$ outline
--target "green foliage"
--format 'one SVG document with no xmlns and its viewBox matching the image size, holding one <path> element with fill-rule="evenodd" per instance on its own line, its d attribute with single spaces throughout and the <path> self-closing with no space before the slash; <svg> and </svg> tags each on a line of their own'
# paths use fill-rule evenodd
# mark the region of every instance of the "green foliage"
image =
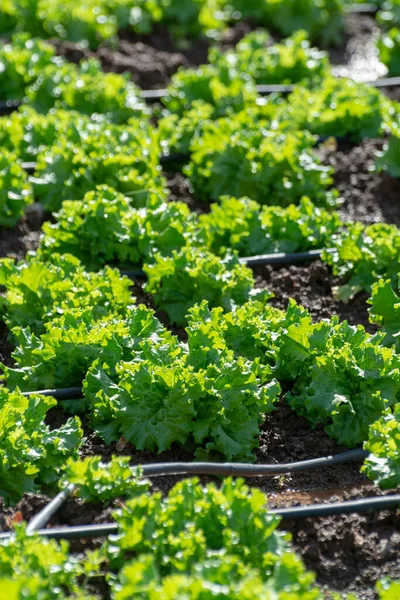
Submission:
<svg viewBox="0 0 400 600">
<path fill-rule="evenodd" d="M 377 153 L 377 166 L 378 170 L 384 170 L 388 172 L 392 177 L 400 178 L 400 129 L 398 135 L 394 134 L 390 137 L 388 142 L 384 146 L 383 152 Z"/>
<path fill-rule="evenodd" d="M 10 388 L 18 387 L 24 390 L 54 389 L 81 385 L 87 371 L 94 361 L 99 358 L 105 366 L 112 370 L 120 360 L 130 360 L 137 344 L 144 338 L 164 331 L 158 320 L 154 318 L 153 312 L 142 305 L 130 307 L 125 319 L 110 315 L 98 320 L 94 320 L 91 308 L 68 310 L 60 317 L 46 323 L 45 332 L 40 337 L 33 334 L 29 328 L 14 327 L 11 332 L 18 345 L 13 354 L 16 363 L 15 368 L 3 367 L 4 377 Z"/>
<path fill-rule="evenodd" d="M 166 312 L 171 322 L 181 326 L 185 324 L 187 311 L 190 307 L 204 299 L 208 301 L 211 307 L 221 306 L 227 311 L 232 310 L 234 305 L 246 302 L 249 298 L 254 282 L 251 270 L 239 262 L 237 255 L 228 255 L 222 259 L 211 253 L 188 246 L 178 253 L 174 251 L 170 257 L 155 255 L 154 264 L 146 265 L 144 269 L 148 277 L 146 290 L 153 295 L 154 301 L 158 307 Z"/>
<path fill-rule="evenodd" d="M 0 305 L 4 314 L 4 320 L 10 329 L 16 326 L 29 327 L 31 331 L 37 334 L 44 333 L 44 324 L 72 309 L 91 309 L 93 319 L 98 319 L 107 315 L 123 315 L 134 301 L 130 293 L 130 279 L 121 276 L 119 272 L 108 267 L 98 273 L 89 273 L 84 270 L 78 259 L 70 255 L 62 256 L 52 253 L 52 263 L 46 263 L 36 256 L 31 257 L 27 262 L 23 261 L 16 264 L 12 259 L 4 259 L 0 261 L 0 285 L 5 286 L 6 290 L 4 297 L 0 299 Z"/>
<path fill-rule="evenodd" d="M 400 26 L 400 0 L 389 0 L 384 2 L 382 9 L 378 12 L 377 19 L 382 28 L 387 29 L 394 27 Z"/>
<path fill-rule="evenodd" d="M 101 456 L 94 456 L 79 460 L 69 458 L 63 468 L 63 474 L 59 482 L 60 490 L 65 488 L 72 483 L 77 489 L 75 493 L 86 502 L 108 502 L 113 499 L 124 496 L 133 497 L 147 491 L 150 485 L 149 481 L 142 479 L 142 471 L 140 467 L 133 469 L 130 465 L 131 457 L 121 457 L 113 455 L 109 463 L 103 463 Z"/>
<path fill-rule="evenodd" d="M 300 29 L 308 31 L 312 39 L 320 39 L 325 45 L 338 44 L 341 40 L 341 32 L 343 27 L 342 16 L 343 4 L 342 0 L 322 0 L 318 1 L 312 0 L 275 0 L 229 0 L 229 5 L 238 19 L 250 20 L 277 31 L 285 37 Z"/>
<path fill-rule="evenodd" d="M 6 503 L 16 503 L 25 492 L 38 492 L 44 486 L 54 485 L 57 480 L 59 470 L 68 456 L 75 455 L 80 444 L 83 433 L 78 418 L 69 419 L 65 424 L 58 428 L 52 430 L 45 422 L 45 417 L 49 410 L 58 403 L 52 398 L 39 395 L 23 396 L 19 391 L 11 392 L 4 388 L 0 388 L 0 495 Z M 1 564 L 1 545 L 0 547 L 0 566 Z"/>
<path fill-rule="evenodd" d="M 332 245 L 335 249 L 335 253 L 324 253 L 323 260 L 333 268 L 333 273 L 339 276 L 346 282 L 334 291 L 336 298 L 342 301 L 346 302 L 361 291 L 370 292 L 373 283 L 382 278 L 390 278 L 392 282 L 396 281 L 400 256 L 400 231 L 396 226 L 385 224 L 376 224 L 365 226 L 360 223 L 354 223 L 332 238 Z"/>
<path fill-rule="evenodd" d="M 236 73 L 233 69 L 218 67 L 214 65 L 204 65 L 194 69 L 182 69 L 172 76 L 167 96 L 163 102 L 170 111 L 181 116 L 188 110 L 192 108 L 195 101 L 202 101 L 214 107 L 213 118 L 223 116 L 228 113 L 242 111 L 247 104 L 255 103 L 257 96 L 254 83 L 250 78 L 243 78 L 242 74 Z"/>
<path fill-rule="evenodd" d="M 0 226 L 11 228 L 15 226 L 19 219 L 23 216 L 25 207 L 34 201 L 32 190 L 27 173 L 22 168 L 18 160 L 16 155 L 5 150 L 0 150 Z"/>
<path fill-rule="evenodd" d="M 379 600 L 397 600 L 400 592 L 400 580 L 395 581 L 391 581 L 388 579 L 379 581 L 377 585 L 377 589 L 379 596 Z"/>
<path fill-rule="evenodd" d="M 327 74 L 329 67 L 329 61 L 327 53 L 311 47 L 306 31 L 297 31 L 281 43 L 269 45 L 270 37 L 267 32 L 260 30 L 246 35 L 237 45 L 235 50 L 222 51 L 217 48 L 212 49 L 209 56 L 210 63 L 224 73 L 224 70 L 235 71 L 242 76 L 250 76 L 258 84 L 296 83 L 304 79 L 318 79 Z"/>
<path fill-rule="evenodd" d="M 217 200 L 224 194 L 238 198 L 247 196 L 262 204 L 279 205 L 286 205 L 299 202 L 303 196 L 307 196 L 317 204 L 333 204 L 335 195 L 326 189 L 332 184 L 332 169 L 321 164 L 313 149 L 315 139 L 308 132 L 302 131 L 286 133 L 261 128 L 259 123 L 250 121 L 243 123 L 240 119 L 230 118 L 208 123 L 204 126 L 202 136 L 194 139 L 191 146 L 192 154 L 191 163 L 183 170 L 189 178 L 198 197 L 207 201 Z"/>
<path fill-rule="evenodd" d="M 129 600 L 138 594 L 145 600 L 174 600 L 178 597 L 188 600 L 241 600 L 276 599 L 319 600 L 321 596 L 315 587 L 306 587 L 313 582 L 311 574 L 306 572 L 299 558 L 292 554 L 286 554 L 282 557 L 280 573 L 265 582 L 257 569 L 251 568 L 234 556 L 224 554 L 194 564 L 190 570 L 190 574 L 173 574 L 162 577 L 150 555 L 145 555 L 129 563 L 121 570 L 118 583 L 114 584 L 113 600 Z"/>
<path fill-rule="evenodd" d="M 93 191 L 97 185 L 105 184 L 132 198 L 132 205 L 143 206 L 154 201 L 154 196 L 164 196 L 165 181 L 162 176 L 159 161 L 160 148 L 157 135 L 147 122 L 131 120 L 128 126 L 118 126 L 101 122 L 91 126 L 88 131 L 79 131 L 73 140 L 63 136 L 47 151 L 39 154 L 35 176 L 32 180 L 36 195 L 48 211 L 54 211 L 60 208 L 63 200 L 81 200 L 87 192 Z"/>
<path fill-rule="evenodd" d="M 102 127 L 98 123 L 105 120 L 98 115 L 93 116 L 92 118 L 77 112 L 69 110 L 58 110 L 52 109 L 45 115 L 38 112 L 28 105 L 23 105 L 9 116 L 0 117 L 0 142 L 3 147 L 18 155 L 19 159 L 29 162 L 35 161 L 38 154 L 46 151 L 61 137 L 72 142 L 80 142 L 81 136 L 87 135 L 96 131 L 96 127 Z"/>
<path fill-rule="evenodd" d="M 118 124 L 126 123 L 131 117 L 140 117 L 148 114 L 146 106 L 140 99 L 138 88 L 130 82 L 129 74 L 122 75 L 111 73 L 104 73 L 99 62 L 93 58 L 87 61 L 82 61 L 79 66 L 69 63 L 56 66 L 51 65 L 44 68 L 27 91 L 27 99 L 33 107 L 40 112 L 45 113 L 53 107 L 58 108 L 71 109 L 89 115 L 95 113 L 104 114 L 107 119 Z"/>
<path fill-rule="evenodd" d="M 39 253 L 41 257 L 51 260 L 54 253 L 70 253 L 78 257 L 87 267 L 95 269 L 107 264 L 114 263 L 118 265 L 140 265 L 144 260 L 151 261 L 154 254 L 170 255 L 173 250 L 178 250 L 189 241 L 193 243 L 194 230 L 196 219 L 185 204 L 177 202 L 162 202 L 162 198 L 158 199 L 159 206 L 156 205 L 150 209 L 138 209 L 132 208 L 133 203 L 126 197 L 107 186 L 98 186 L 95 191 L 88 192 L 81 201 L 64 201 L 61 210 L 56 215 L 57 222 L 43 224 L 43 236 L 40 243 Z"/>
<path fill-rule="evenodd" d="M 347 137 L 357 143 L 365 137 L 376 138 L 380 136 L 387 118 L 391 111 L 391 102 L 378 90 L 372 86 L 355 82 L 346 78 L 326 77 L 320 83 L 313 86 L 298 86 L 289 97 L 287 104 L 283 104 L 277 116 L 280 122 L 290 130 L 305 129 L 320 136 Z"/>
<path fill-rule="evenodd" d="M 400 485 L 400 403 L 394 407 L 394 412 L 387 410 L 376 422 L 371 425 L 368 439 L 363 447 L 371 453 L 365 460 L 362 470 L 364 472 L 383 489 L 393 489 Z"/>
<path fill-rule="evenodd" d="M 122 436 L 138 449 L 162 452 L 170 448 L 173 443 L 188 446 L 188 441 L 194 443 L 195 455 L 199 458 L 218 456 L 230 459 L 255 460 L 251 450 L 257 446 L 260 426 L 267 412 L 271 412 L 280 390 L 279 386 L 257 362 L 253 363 L 242 358 L 237 359 L 223 346 L 207 348 L 202 345 L 205 339 L 204 333 L 190 336 L 189 353 L 172 340 L 167 349 L 165 343 L 150 351 L 145 342 L 141 344 L 141 349 L 132 363 L 122 362 L 116 366 L 116 376 L 110 376 L 98 360 L 93 366 L 86 378 L 84 390 L 91 412 L 90 420 L 95 429 L 107 443 L 118 440 Z"/>
<path fill-rule="evenodd" d="M 307 251 L 313 248 L 322 248 L 330 246 L 332 236 L 338 229 L 341 223 L 337 213 L 324 210 L 317 207 L 307 198 L 302 198 L 298 206 L 290 205 L 285 209 L 278 206 L 266 206 L 262 207 L 257 203 L 247 198 L 237 199 L 223 196 L 219 203 L 211 205 L 211 213 L 199 216 L 199 225 L 208 248 L 216 254 L 223 255 L 230 250 L 236 250 L 243 257 L 266 253 Z"/>
<path fill-rule="evenodd" d="M 313 587 L 313 576 L 306 572 L 301 560 L 289 550 L 288 537 L 276 530 L 280 519 L 271 515 L 265 507 L 265 496 L 258 490 L 251 490 L 240 481 L 225 480 L 219 490 L 213 483 L 203 488 L 196 479 L 179 482 L 163 500 L 160 493 L 131 500 L 115 515 L 121 532 L 111 540 L 108 549 L 114 564 L 124 565 L 119 582 L 114 585 L 114 600 L 124 600 L 137 594 L 146 599 L 157 599 L 162 590 L 166 591 L 164 598 L 176 598 L 176 591 L 181 596 L 190 599 L 202 600 L 208 598 L 212 588 L 214 598 L 255 598 L 254 593 L 265 590 L 272 592 L 262 598 L 283 597 L 291 592 L 298 598 L 317 599 L 320 595 Z M 126 566 L 125 556 L 133 552 L 136 559 Z M 282 592 L 282 596 L 276 596 L 276 592 Z M 245 595 L 238 595 L 241 590 Z"/>
<path fill-rule="evenodd" d="M 56 219 L 55 223 L 46 222 L 42 227 L 43 233 L 38 254 L 46 260 L 51 260 L 55 252 L 63 254 L 68 253 L 78 257 L 88 268 L 95 269 L 110 263 L 114 263 L 118 265 L 131 264 L 138 264 L 140 257 L 138 242 L 141 220 L 140 213 L 133 209 L 128 198 L 107 186 L 97 186 L 95 191 L 87 192 L 82 200 L 65 200 L 62 204 L 61 210 L 55 215 Z"/>
<path fill-rule="evenodd" d="M 43 538 L 36 534 L 25 534 L 25 526 L 17 526 L 15 536 L 0 544 L 0 582 L 2 593 L 6 592 L 8 600 L 49 600 L 56 597 L 61 600 L 96 600 L 94 596 L 81 588 L 79 579 L 81 575 L 85 575 L 91 570 L 93 575 L 98 573 L 99 569 L 93 560 L 86 568 L 83 558 L 80 562 L 69 555 L 69 547 L 67 543 Z"/>
<path fill-rule="evenodd" d="M 369 302 L 372 306 L 369 310 L 370 321 L 379 325 L 385 334 L 384 344 L 389 346 L 394 344 L 398 350 L 400 347 L 398 338 L 400 333 L 400 299 L 397 292 L 398 285 L 394 291 L 391 281 L 382 279 L 372 285 L 372 296 Z"/>
<path fill-rule="evenodd" d="M 53 47 L 39 39 L 31 39 L 26 33 L 13 36 L 11 43 L 2 45 L 0 49 L 0 100 L 4 101 L 9 100 L 17 100 L 21 101 L 24 97 L 27 86 L 37 79 L 41 72 L 49 65 L 53 64 L 53 68 L 57 68 L 61 64 L 62 60 L 55 57 L 55 51 Z M 3 19 L 0 11 L 0 22 Z M 3 25 L 3 22 L 0 23 L 0 29 Z"/>
<path fill-rule="evenodd" d="M 400 29 L 396 28 L 392 28 L 378 39 L 379 59 L 388 67 L 388 77 L 395 77 L 400 75 Z"/>
<path fill-rule="evenodd" d="M 328 321 L 312 325 L 311 319 L 304 318 L 298 323 L 292 325 L 282 337 L 280 343 L 277 373 L 278 379 L 289 376 L 295 383 L 293 388 L 286 398 L 292 408 L 301 415 L 307 417 L 312 424 L 322 423 L 326 425 L 325 431 L 340 444 L 353 447 L 367 440 L 369 427 L 382 414 L 384 410 L 397 402 L 400 395 L 400 359 L 392 349 L 382 347 L 381 342 L 382 337 L 378 335 L 374 337 L 367 335 L 362 326 L 349 326 L 346 321 L 340 323 L 336 317 Z"/>
</svg>

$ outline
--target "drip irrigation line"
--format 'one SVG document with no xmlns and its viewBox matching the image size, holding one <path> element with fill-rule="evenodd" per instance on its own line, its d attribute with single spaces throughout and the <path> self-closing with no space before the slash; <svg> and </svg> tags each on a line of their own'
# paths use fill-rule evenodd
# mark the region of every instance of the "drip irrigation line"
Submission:
<svg viewBox="0 0 400 600">
<path fill-rule="evenodd" d="M 68 388 L 54 389 L 50 389 L 34 391 L 30 391 L 22 392 L 22 395 L 28 397 L 37 394 L 53 398 L 59 401 L 70 400 L 76 400 L 84 398 L 82 387 L 70 387 Z"/>
<path fill-rule="evenodd" d="M 400 494 L 377 497 L 372 497 L 358 500 L 327 504 L 316 504 L 305 506 L 271 509 L 269 513 L 281 517 L 286 520 L 299 520 L 309 518 L 314 518 L 348 514 L 361 514 L 372 511 L 376 512 L 386 510 L 394 510 L 400 508 Z M 107 524 L 53 528 L 37 530 L 37 534 L 47 538 L 69 540 L 74 539 L 104 537 L 117 534 L 119 533 L 119 528 L 117 523 L 105 523 Z M 0 539 L 4 540 L 9 538 L 13 535 L 12 532 L 0 533 Z"/>
<path fill-rule="evenodd" d="M 328 249 L 316 249 L 305 252 L 291 253 L 275 253 L 252 256 L 253 257 L 243 257 L 239 258 L 239 262 L 251 268 L 260 266 L 275 265 L 286 265 L 301 264 L 315 261 L 321 258 L 322 253 L 325 252 L 332 253 L 336 251 L 333 247 Z M 146 273 L 141 269 L 137 269 L 133 270 L 120 270 L 121 275 L 136 279 L 146 279 L 147 277 Z"/>
<path fill-rule="evenodd" d="M 39 530 L 45 527 L 53 516 L 61 507 L 64 503 L 71 495 L 75 488 L 75 484 L 70 484 L 65 489 L 55 496 L 53 500 L 48 504 L 35 516 L 31 519 L 27 526 L 26 531 L 27 534 L 30 534 Z"/>
<path fill-rule="evenodd" d="M 158 463 L 141 465 L 142 472 L 144 477 L 154 477 L 176 475 L 205 475 L 243 477 L 249 478 L 280 475 L 289 473 L 302 472 L 362 461 L 370 454 L 367 450 L 357 449 L 331 456 L 285 464 L 268 465 L 237 463 Z M 31 533 L 45 527 L 62 505 L 72 494 L 76 488 L 72 483 L 63 490 L 30 521 L 27 527 L 27 532 Z"/>
<path fill-rule="evenodd" d="M 275 93 L 279 93 L 285 95 L 290 94 L 298 84 L 280 84 L 263 84 L 256 86 L 256 91 L 262 96 L 266 96 Z M 389 77 L 387 78 L 382 78 L 371 81 L 358 82 L 378 88 L 396 87 L 400 85 L 400 77 Z M 167 96 L 168 91 L 165 89 L 159 89 L 155 90 L 141 90 L 140 97 L 147 102 L 150 103 L 158 102 Z M 19 108 L 23 103 L 19 101 L 0 101 L 0 114 L 7 115 Z M 370 12 L 375 12 L 371 10 Z"/>
</svg>

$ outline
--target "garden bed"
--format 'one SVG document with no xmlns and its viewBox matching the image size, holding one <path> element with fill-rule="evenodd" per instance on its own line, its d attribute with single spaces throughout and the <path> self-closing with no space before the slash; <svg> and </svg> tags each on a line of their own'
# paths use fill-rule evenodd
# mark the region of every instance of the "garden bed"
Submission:
<svg viewBox="0 0 400 600">
<path fill-rule="evenodd" d="M 362 516 L 354 515 L 309 519 L 299 522 L 283 521 L 282 528 L 292 531 L 295 546 L 302 556 L 308 568 L 316 572 L 320 583 L 337 590 L 357 592 L 361 600 L 375 598 L 373 587 L 377 580 L 387 575 L 395 579 L 400 577 L 400 516 L 393 511 Z M 376 151 L 382 148 L 383 140 L 369 140 L 358 145 L 329 141 L 320 147 L 319 153 L 325 163 L 335 167 L 334 184 L 344 201 L 339 213 L 344 221 L 360 221 L 367 224 L 385 222 L 400 225 L 400 180 L 383 173 L 379 175 L 371 171 Z M 116 50 L 101 46 L 94 54 L 74 44 L 55 42 L 57 52 L 74 62 L 89 56 L 97 56 L 106 71 L 131 72 L 135 83 L 146 89 L 165 86 L 178 67 L 201 64 L 206 61 L 209 43 L 200 42 L 187 49 L 176 49 L 170 37 L 164 29 L 144 38 L 121 35 Z M 316 321 L 336 315 L 354 325 L 361 324 L 371 333 L 377 329 L 368 322 L 368 295 L 360 294 L 348 304 L 336 302 L 331 289 L 340 282 L 321 261 L 310 264 L 280 267 L 257 267 L 254 271 L 257 289 L 270 289 L 274 294 L 271 304 L 279 308 L 286 308 L 290 297 L 307 308 Z M 379 495 L 379 490 L 359 471 L 361 464 L 356 463 L 288 476 L 252 479 L 250 483 L 264 491 L 272 507 L 358 498 Z M 296 415 L 282 400 L 274 412 L 266 418 L 256 456 L 259 463 L 284 463 L 336 454 L 345 450 L 328 437 L 321 426 L 313 430 L 306 420 Z M 192 461 L 193 453 L 174 448 L 160 456 L 151 452 L 138 452 L 123 440 L 108 447 L 84 425 L 87 438 L 82 449 L 82 456 L 100 455 L 107 460 L 114 454 L 130 455 L 134 463 L 152 463 L 160 461 Z M 374 20 L 370 17 L 348 15 L 348 34 L 342 49 L 331 52 L 331 59 L 340 65 L 345 57 L 356 70 L 360 65 L 352 56 L 365 50 L 373 36 Z M 0 257 L 23 258 L 27 251 L 36 250 L 40 233 L 33 218 L 25 218 L 15 229 L 0 231 Z M 51 523 L 71 525 L 110 522 L 111 510 L 69 499 Z M 28 520 L 46 504 L 48 496 L 28 495 L 12 510 L 0 505 L 0 528 L 5 531 L 22 518 Z M 167 174 L 172 199 L 184 201 L 190 209 L 199 213 L 208 211 L 210 207 L 197 199 L 183 175 L 177 172 Z M 0 323 L 0 362 L 12 365 L 12 348 L 5 326 Z M 228 32 L 223 44 L 227 47 L 232 46 L 252 27 L 243 24 Z M 154 488 L 166 493 L 183 477 L 177 476 L 154 478 Z M 153 308 L 151 297 L 142 289 L 143 282 L 135 281 L 131 291 L 138 301 Z M 49 424 L 55 428 L 68 419 L 61 407 L 56 407 L 49 416 Z M 79 551 L 99 544 L 87 540 L 73 543 L 72 550 Z M 387 91 L 391 98 L 400 98 L 399 89 Z M 182 340 L 185 335 L 181 328 L 171 327 Z M 159 311 L 160 320 L 167 325 L 169 320 Z"/>
</svg>

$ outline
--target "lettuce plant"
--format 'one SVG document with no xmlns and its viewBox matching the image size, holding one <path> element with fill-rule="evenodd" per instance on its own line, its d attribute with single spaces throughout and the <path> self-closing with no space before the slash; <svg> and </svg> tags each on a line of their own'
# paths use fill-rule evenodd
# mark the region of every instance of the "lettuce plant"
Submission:
<svg viewBox="0 0 400 600">
<path fill-rule="evenodd" d="M 188 246 L 179 252 L 174 251 L 170 257 L 155 255 L 154 264 L 146 265 L 144 269 L 148 277 L 146 289 L 153 297 L 157 307 L 165 311 L 171 322 L 181 326 L 185 324 L 188 309 L 195 304 L 205 299 L 209 302 L 211 307 L 220 306 L 229 311 L 237 304 L 242 304 L 248 300 L 253 286 L 253 278 L 251 270 L 239 262 L 237 255 L 227 256 L 222 259 L 211 253 L 203 250 Z"/>
<path fill-rule="evenodd" d="M 40 74 L 47 66 L 52 65 L 56 69 L 62 64 L 63 60 L 55 57 L 55 50 L 51 45 L 39 39 L 32 39 L 28 34 L 19 34 L 13 36 L 11 42 L 3 45 L 0 49 L 0 100 L 4 101 L 9 100 L 23 100 L 27 86 L 34 82 Z M 0 11 L 0 21 L 3 19 Z M 1 22 L 0 28 L 4 25 Z"/>
<path fill-rule="evenodd" d="M 26 206 L 34 201 L 33 193 L 27 173 L 21 166 L 16 155 L 5 150 L 0 150 L 0 226 L 11 228 L 15 226 L 19 219 L 23 216 Z"/>
<path fill-rule="evenodd" d="M 321 164 L 314 151 L 314 137 L 305 131 L 291 132 L 287 133 L 262 128 L 256 123 L 249 122 L 245 124 L 233 118 L 209 123 L 204 127 L 202 136 L 194 139 L 191 146 L 192 153 L 191 161 L 184 171 L 189 178 L 198 197 L 208 201 L 217 200 L 224 194 L 239 198 L 247 196 L 261 204 L 286 205 L 299 202 L 303 196 L 307 196 L 316 204 L 334 204 L 335 193 L 327 191 L 332 182 L 332 169 Z"/>
<path fill-rule="evenodd" d="M 376 88 L 344 78 L 327 77 L 312 87 L 299 85 L 289 97 L 287 103 L 283 104 L 277 116 L 283 127 L 290 129 L 306 129 L 319 136 L 347 137 L 356 143 L 365 138 L 376 138 L 380 136 L 390 115 L 393 111 L 390 101 Z"/>
<path fill-rule="evenodd" d="M 45 67 L 27 91 L 27 97 L 30 104 L 40 112 L 47 113 L 52 107 L 70 109 L 89 115 L 95 113 L 104 114 L 107 119 L 118 124 L 125 123 L 131 118 L 145 116 L 148 112 L 146 106 L 140 99 L 138 88 L 130 82 L 129 76 L 112 73 L 104 73 L 101 69 L 101 64 L 96 60 L 92 59 L 87 61 L 82 61 L 78 67 L 70 62 L 62 65 Z"/>
<path fill-rule="evenodd" d="M 343 284 L 334 290 L 335 296 L 340 300 L 346 302 L 361 291 L 370 292 L 372 284 L 382 278 L 389 278 L 394 282 L 397 277 L 400 252 L 400 231 L 395 225 L 377 224 L 366 226 L 360 223 L 349 224 L 346 229 L 332 237 L 332 245 L 336 251 L 332 253 L 324 253 L 323 258 L 325 262 L 333 268 L 333 273 L 343 278 Z"/>
<path fill-rule="evenodd" d="M 278 530 L 279 519 L 268 512 L 262 492 L 246 487 L 242 481 L 225 480 L 219 489 L 212 483 L 203 488 L 196 479 L 179 482 L 163 500 L 161 493 L 130 500 L 114 515 L 119 525 L 119 533 L 109 546 L 111 564 L 124 567 L 119 580 L 113 586 L 115 600 L 124 600 L 138 594 L 148 599 L 158 597 L 164 590 L 168 593 L 164 598 L 173 598 L 185 591 L 185 597 L 192 599 L 206 597 L 208 589 L 218 590 L 218 598 L 251 599 L 258 597 L 275 597 L 279 592 L 290 594 L 292 590 L 296 597 L 311 600 L 319 599 L 319 592 L 314 588 L 314 577 L 305 570 L 302 562 L 291 550 L 288 536 Z M 136 557 L 131 563 L 126 563 L 128 554 Z M 253 540 L 257 538 L 257 551 Z"/>
<path fill-rule="evenodd" d="M 83 434 L 78 417 L 69 420 L 59 428 L 52 429 L 45 423 L 46 413 L 58 403 L 53 398 L 37 395 L 23 396 L 18 390 L 13 392 L 5 388 L 0 388 L 0 471 L 1 475 L 0 494 L 6 503 L 14 503 L 20 500 L 23 494 L 38 492 L 41 488 L 55 484 L 61 467 L 69 456 L 76 456 Z"/>
<path fill-rule="evenodd" d="M 378 45 L 379 56 L 380 60 L 388 67 L 388 77 L 395 77 L 400 75 L 400 28 L 391 28 L 388 32 L 383 34 L 378 40 L 377 47 Z"/>
<path fill-rule="evenodd" d="M 105 463 L 100 456 L 93 456 L 78 460 L 72 457 L 67 460 L 63 470 L 63 474 L 59 481 L 59 489 L 65 489 L 70 483 L 76 487 L 75 493 L 86 502 L 103 503 L 122 496 L 133 497 L 146 492 L 150 486 L 150 482 L 142 477 L 142 471 L 140 467 L 132 468 L 130 464 L 131 458 L 127 456 L 117 456 L 113 455 L 109 463 Z"/>
<path fill-rule="evenodd" d="M 31 178 L 37 196 L 48 211 L 54 211 L 60 208 L 63 200 L 79 200 L 98 185 L 105 184 L 130 197 L 133 205 L 142 206 L 152 202 L 154 195 L 163 195 L 166 184 L 162 176 L 159 161 L 160 148 L 157 135 L 146 121 L 133 120 L 126 126 L 119 126 L 100 122 L 90 127 L 89 131 L 81 130 L 74 139 L 62 137 L 48 150 L 38 155 L 35 177 Z"/>
<path fill-rule="evenodd" d="M 71 309 L 91 309 L 93 320 L 112 314 L 116 316 L 125 314 L 134 301 L 130 293 L 130 279 L 121 276 L 119 272 L 108 267 L 97 273 L 89 273 L 85 271 L 78 259 L 70 255 L 52 254 L 52 262 L 44 262 L 36 255 L 16 264 L 12 259 L 4 259 L 0 261 L 0 285 L 5 286 L 5 294 L 0 300 L 4 321 L 10 329 L 16 326 L 24 328 L 28 326 L 33 333 L 40 334 L 44 332 L 44 325 Z"/>
<path fill-rule="evenodd" d="M 361 470 L 364 472 L 383 489 L 393 489 L 400 485 L 400 403 L 394 407 L 394 411 L 388 410 L 374 423 L 370 427 L 368 440 L 364 443 L 364 448 L 370 452 Z"/>
<path fill-rule="evenodd" d="M 237 251 L 243 257 L 266 253 L 307 251 L 313 248 L 330 247 L 332 235 L 338 230 L 341 223 L 337 213 L 327 211 L 316 206 L 307 198 L 302 198 L 298 206 L 291 205 L 287 207 L 271 206 L 262 207 L 256 202 L 247 198 L 237 199 L 223 196 L 218 203 L 211 205 L 211 213 L 199 216 L 199 225 L 208 246 L 212 252 L 221 255 L 232 249 Z"/>
<path fill-rule="evenodd" d="M 246 35 L 237 45 L 234 50 L 223 51 L 216 47 L 210 51 L 209 59 L 211 64 L 218 68 L 220 72 L 225 70 L 236 71 L 243 76 L 247 75 L 254 79 L 257 84 L 296 83 L 304 79 L 319 79 L 329 72 L 329 61 L 327 53 L 311 46 L 309 41 L 307 32 L 303 30 L 298 30 L 280 43 L 269 45 L 270 37 L 267 32 L 260 30 Z"/>
</svg>

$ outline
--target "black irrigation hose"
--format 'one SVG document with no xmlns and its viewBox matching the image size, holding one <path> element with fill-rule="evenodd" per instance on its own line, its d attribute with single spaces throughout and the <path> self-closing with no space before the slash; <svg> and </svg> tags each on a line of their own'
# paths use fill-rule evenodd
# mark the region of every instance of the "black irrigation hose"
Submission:
<svg viewBox="0 0 400 600">
<path fill-rule="evenodd" d="M 71 387 L 69 388 L 55 389 L 51 389 L 35 391 L 30 391 L 22 392 L 22 395 L 28 397 L 35 394 L 38 394 L 49 397 L 52 397 L 59 401 L 70 400 L 76 400 L 84 398 L 81 387 Z"/>
<path fill-rule="evenodd" d="M 305 252 L 291 253 L 273 253 L 239 258 L 239 262 L 251 268 L 270 265 L 286 265 L 301 264 L 314 261 L 320 259 L 323 252 L 333 253 L 336 249 L 331 248 L 327 249 L 316 249 Z M 133 270 L 120 270 L 121 274 L 131 278 L 144 279 L 147 277 L 144 271 L 140 269 Z"/>
<path fill-rule="evenodd" d="M 292 92 L 298 84 L 263 84 L 256 86 L 257 92 L 262 96 L 266 96 L 275 93 L 288 94 Z M 141 90 L 141 98 L 150 103 L 157 102 L 166 97 L 168 93 L 166 89 L 158 89 L 154 90 Z M 381 78 L 373 81 L 361 82 L 363 83 L 378 88 L 396 87 L 400 85 L 400 77 L 389 77 L 387 78 Z M 0 114 L 7 115 L 19 108 L 23 103 L 19 101 L 0 101 Z"/>
<path fill-rule="evenodd" d="M 274 514 L 281 517 L 286 520 L 298 520 L 308 518 L 314 518 L 347 514 L 361 514 L 372 511 L 394 510 L 400 508 L 400 494 L 378 497 L 373 497 L 357 500 L 337 503 L 312 505 L 295 507 L 274 509 L 270 510 L 270 514 Z M 43 537 L 55 539 L 74 539 L 103 537 L 118 534 L 119 530 L 117 523 L 108 523 L 106 524 L 70 527 L 64 527 L 38 530 L 37 533 Z M 4 540 L 12 537 L 12 532 L 0 533 L 0 540 Z"/>
<path fill-rule="evenodd" d="M 29 534 L 37 531 L 45 527 L 53 516 L 61 507 L 64 503 L 71 495 L 75 488 L 75 484 L 71 484 L 54 497 L 52 501 L 48 504 L 36 515 L 31 519 L 27 526 L 26 531 Z"/>
<path fill-rule="evenodd" d="M 143 476 L 150 477 L 173 475 L 208 475 L 242 477 L 246 478 L 281 475 L 289 473 L 302 472 L 344 464 L 362 461 L 369 455 L 368 451 L 359 449 L 342 453 L 332 456 L 291 463 L 271 465 L 262 465 L 238 463 L 161 463 L 142 465 Z M 53 516 L 67 499 L 71 496 L 75 489 L 76 485 L 70 484 L 66 489 L 62 491 L 31 520 L 27 527 L 27 532 L 31 533 L 45 527 Z"/>
</svg>

